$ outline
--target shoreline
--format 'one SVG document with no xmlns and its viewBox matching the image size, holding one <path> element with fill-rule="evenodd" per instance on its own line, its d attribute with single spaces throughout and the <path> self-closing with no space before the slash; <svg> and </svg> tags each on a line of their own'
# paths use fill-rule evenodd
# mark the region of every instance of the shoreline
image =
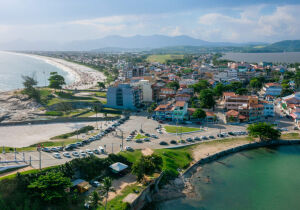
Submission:
<svg viewBox="0 0 300 210">
<path fill-rule="evenodd" d="M 77 89 L 79 90 L 84 89 L 88 89 L 92 87 L 97 85 L 97 82 L 103 82 L 106 78 L 106 76 L 101 72 L 81 64 L 76 63 L 57 58 L 50 57 L 37 55 L 35 54 L 23 53 L 7 51 L 2 51 L 0 52 L 16 55 L 29 57 L 35 59 L 40 60 L 48 64 L 56 67 L 66 72 L 71 75 L 74 79 L 74 81 L 70 84 L 64 86 L 64 89 Z M 3 92 L 14 91 L 18 89 L 15 89 L 11 90 L 5 91 Z"/>
<path fill-rule="evenodd" d="M 170 183 L 164 186 L 158 193 L 153 195 L 153 202 L 163 202 L 176 199 L 185 197 L 192 199 L 196 197 L 195 191 L 191 181 L 196 173 L 201 170 L 202 166 L 211 162 L 216 161 L 220 158 L 247 150 L 255 149 L 264 147 L 273 146 L 285 146 L 300 145 L 300 139 L 295 139 L 285 140 L 279 139 L 281 140 L 275 140 L 267 142 L 240 142 L 236 145 L 223 145 L 219 147 L 212 153 L 201 154 L 197 156 L 200 159 L 195 159 L 189 167 L 174 180 L 170 181 Z M 204 149 L 200 147 L 193 148 L 193 157 L 198 152 L 197 149 L 199 150 Z"/>
</svg>

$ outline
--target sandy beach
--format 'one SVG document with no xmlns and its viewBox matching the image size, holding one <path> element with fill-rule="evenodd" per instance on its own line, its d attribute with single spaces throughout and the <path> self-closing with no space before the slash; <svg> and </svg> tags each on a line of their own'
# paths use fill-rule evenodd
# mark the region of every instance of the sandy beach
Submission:
<svg viewBox="0 0 300 210">
<path fill-rule="evenodd" d="M 73 83 L 65 86 L 64 88 L 67 89 L 77 89 L 79 90 L 93 88 L 91 87 L 97 86 L 97 82 L 105 81 L 106 77 L 103 73 L 89 67 L 75 63 L 67 61 L 62 59 L 43 56 L 38 55 L 21 53 L 9 52 L 4 52 L 19 55 L 30 57 L 32 58 L 41 60 L 62 70 L 71 74 L 74 79 Z"/>
</svg>

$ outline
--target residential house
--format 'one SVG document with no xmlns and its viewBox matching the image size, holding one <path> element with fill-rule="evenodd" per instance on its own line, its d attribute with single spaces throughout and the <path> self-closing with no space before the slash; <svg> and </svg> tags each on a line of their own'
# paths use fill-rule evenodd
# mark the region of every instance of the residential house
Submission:
<svg viewBox="0 0 300 210">
<path fill-rule="evenodd" d="M 184 101 L 188 102 L 190 100 L 191 96 L 192 95 L 186 94 L 176 94 L 175 97 L 175 101 Z"/>
<path fill-rule="evenodd" d="M 186 119 L 188 114 L 188 103 L 184 101 L 176 101 L 176 102 L 173 108 L 172 116 L 172 120 L 176 122 L 180 122 Z"/>
<path fill-rule="evenodd" d="M 153 118 L 157 120 L 172 120 L 172 114 L 173 108 L 172 104 L 168 103 L 169 104 L 162 104 L 156 107 L 156 110 L 155 108 Z"/>
<path fill-rule="evenodd" d="M 173 98 L 175 96 L 176 92 L 176 90 L 169 88 L 162 88 L 160 91 L 159 98 L 162 99 Z"/>
<path fill-rule="evenodd" d="M 266 83 L 262 89 L 262 94 L 265 96 L 270 95 L 275 97 L 280 95 L 281 94 L 282 88 L 280 84 L 278 83 Z"/>
<path fill-rule="evenodd" d="M 139 80 L 139 81 L 135 83 L 131 83 L 132 86 L 139 87 L 141 89 L 142 95 L 142 101 L 145 102 L 152 102 L 153 100 L 152 96 L 153 98 L 152 88 L 150 83 L 149 80 Z"/>
</svg>

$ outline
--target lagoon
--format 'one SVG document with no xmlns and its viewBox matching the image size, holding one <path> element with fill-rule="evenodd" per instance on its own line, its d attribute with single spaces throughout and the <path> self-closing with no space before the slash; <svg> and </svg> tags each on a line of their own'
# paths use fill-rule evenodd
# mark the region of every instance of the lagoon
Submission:
<svg viewBox="0 0 300 210">
<path fill-rule="evenodd" d="M 218 209 L 227 210 L 264 210 L 270 209 L 274 210 L 291 209 L 299 209 L 300 205 L 299 201 L 300 183 L 300 145 L 295 145 L 291 146 L 281 146 L 262 148 L 241 152 L 222 158 L 218 160 L 202 166 L 202 169 L 193 176 L 192 183 L 195 187 L 195 190 L 197 194 L 196 198 L 192 199 L 186 198 L 168 201 L 157 204 L 151 209 L 170 210 L 220 210 Z"/>
<path fill-rule="evenodd" d="M 235 61 L 240 62 L 245 61 L 243 62 L 258 63 L 263 61 L 267 62 L 280 63 L 291 63 L 300 62 L 300 52 L 285 52 L 281 53 L 225 53 L 222 58 L 222 59 L 226 59 Z"/>
</svg>

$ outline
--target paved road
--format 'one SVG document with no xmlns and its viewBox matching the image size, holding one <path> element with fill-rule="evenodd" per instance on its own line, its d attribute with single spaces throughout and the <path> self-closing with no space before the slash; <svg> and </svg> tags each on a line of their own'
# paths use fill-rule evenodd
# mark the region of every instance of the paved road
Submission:
<svg viewBox="0 0 300 210">
<path fill-rule="evenodd" d="M 130 146 L 135 149 L 151 148 L 154 149 L 165 147 L 158 144 L 160 143 L 158 142 L 165 141 L 169 143 L 172 140 L 179 140 L 180 136 L 175 134 L 169 134 L 165 133 L 161 134 L 157 133 L 155 128 L 158 126 L 158 122 L 147 118 L 139 113 L 139 116 L 135 115 L 130 117 L 130 119 L 123 124 L 118 127 L 117 131 L 109 134 L 101 139 L 102 140 L 95 141 L 77 150 L 77 151 L 81 150 L 92 149 L 98 148 L 99 146 L 106 147 L 107 154 L 112 153 L 116 153 L 121 150 L 122 140 L 122 131 L 123 133 L 123 142 L 124 146 Z M 197 132 L 188 134 L 184 134 L 180 137 L 183 139 L 190 137 L 216 135 L 221 132 L 238 131 L 245 131 L 247 125 L 235 125 L 213 124 L 209 124 L 204 126 L 205 131 Z M 160 139 L 153 139 L 149 142 L 139 143 L 132 141 L 125 141 L 126 137 L 134 130 L 138 130 L 141 128 L 146 132 L 152 134 L 156 134 Z M 42 152 L 42 167 L 46 167 L 50 166 L 65 163 L 73 158 L 69 158 L 55 159 L 52 155 L 52 153 L 48 153 Z M 67 128 L 72 130 L 75 124 L 65 125 L 66 124 L 61 124 L 50 127 L 43 127 L 43 129 L 47 129 L 47 133 L 50 130 L 55 130 L 55 135 L 65 133 L 60 131 Z M 287 127 L 290 131 L 293 126 L 293 122 L 285 118 L 279 118 L 277 114 L 277 118 L 270 119 L 270 123 L 274 121 L 278 122 L 280 127 Z M 32 160 L 32 164 L 35 168 L 39 168 L 39 154 L 36 150 L 32 152 L 25 152 L 25 159 L 28 160 L 30 155 Z M 14 154 L 0 154 L 0 157 L 2 160 L 7 159 L 14 160 Z M 112 122 L 107 122 L 106 124 L 102 122 L 102 130 L 114 123 Z M 37 128 L 33 128 L 32 132 L 36 131 L 40 133 L 44 133 Z M 17 158 L 21 160 L 24 156 L 22 154 L 18 154 Z M 103 154 L 96 156 L 102 157 L 107 156 Z M 13 142 L 18 142 L 18 140 L 12 138 Z M 186 125 L 189 126 L 200 127 L 197 125 Z M 79 136 L 80 139 L 84 136 Z"/>
</svg>

